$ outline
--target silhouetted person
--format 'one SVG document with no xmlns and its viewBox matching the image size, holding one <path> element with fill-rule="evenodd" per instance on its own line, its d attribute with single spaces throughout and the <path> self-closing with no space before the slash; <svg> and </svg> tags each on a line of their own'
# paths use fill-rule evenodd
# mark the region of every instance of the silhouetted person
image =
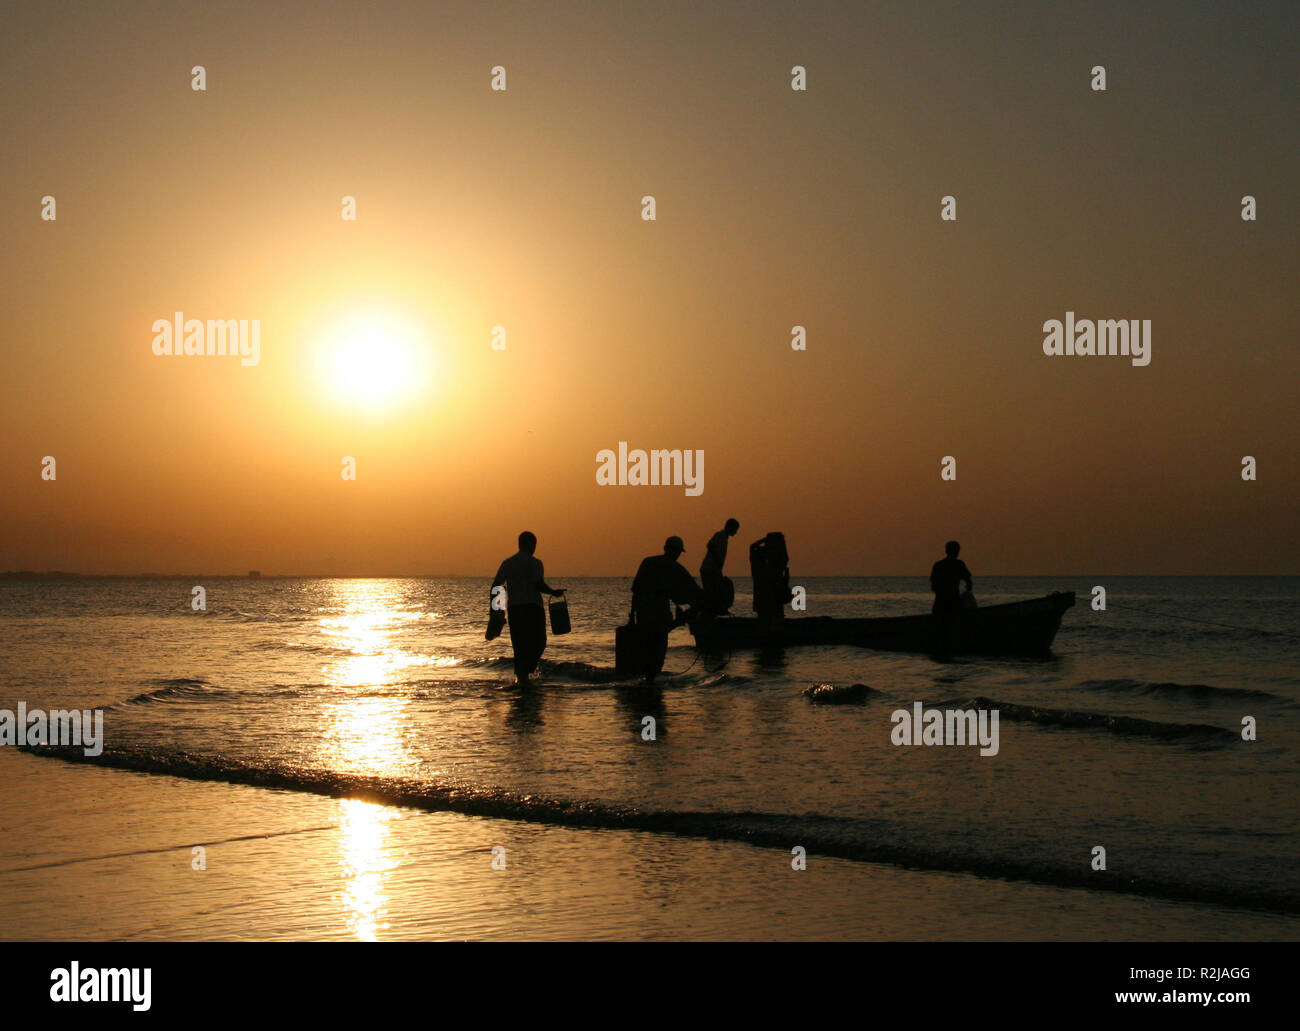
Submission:
<svg viewBox="0 0 1300 1031">
<path fill-rule="evenodd" d="M 760 630 L 770 629 L 778 621 L 784 619 L 784 607 L 793 597 L 789 587 L 789 557 L 783 532 L 770 532 L 763 538 L 751 544 L 749 551 L 751 573 L 753 580 L 753 607 L 758 617 Z"/>
<path fill-rule="evenodd" d="M 716 613 L 724 613 L 729 609 L 734 599 L 734 586 L 723 572 L 727 555 L 729 539 L 738 532 L 740 525 L 736 519 L 731 518 L 726 521 L 724 528 L 713 535 L 708 542 L 705 557 L 700 568 L 700 580 L 711 610 Z"/>
<path fill-rule="evenodd" d="M 546 617 L 541 595 L 557 596 L 565 593 L 547 585 L 544 579 L 543 563 L 534 556 L 537 540 L 533 533 L 524 530 L 518 537 L 519 551 L 501 563 L 493 583 L 493 588 L 505 585 L 507 598 L 507 620 L 514 657 L 514 670 L 519 684 L 526 684 L 528 677 L 536 670 L 546 646 Z"/>
<path fill-rule="evenodd" d="M 676 625 L 671 604 L 694 604 L 704 601 L 703 591 L 678 560 L 685 547 L 679 536 L 669 536 L 665 542 L 663 554 L 650 556 L 641 562 L 632 586 L 632 621 L 639 629 L 642 646 L 642 671 L 649 683 L 661 672 L 665 658 L 669 631 Z"/>
<path fill-rule="evenodd" d="M 945 546 L 946 557 L 938 561 L 933 565 L 930 577 L 931 588 L 935 595 L 934 605 L 932 610 L 935 615 L 944 615 L 961 611 L 962 607 L 960 585 L 963 581 L 967 586 L 967 591 L 971 591 L 973 587 L 972 577 L 965 563 L 957 557 L 961 548 L 957 541 L 948 541 Z"/>
</svg>

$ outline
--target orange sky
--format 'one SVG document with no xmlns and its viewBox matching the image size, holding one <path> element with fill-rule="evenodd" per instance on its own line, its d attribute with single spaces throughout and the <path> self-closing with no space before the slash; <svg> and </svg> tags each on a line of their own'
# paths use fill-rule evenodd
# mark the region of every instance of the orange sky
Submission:
<svg viewBox="0 0 1300 1031">
<path fill-rule="evenodd" d="M 3 16 L 0 194 L 1 415 L 0 568 L 100 572 L 491 573 L 524 527 L 535 531 L 550 574 L 627 574 L 671 532 L 684 536 L 693 567 L 709 534 L 734 514 L 743 544 L 774 528 L 786 531 L 796 574 L 922 574 L 952 536 L 979 573 L 1300 573 L 1297 384 L 1294 7 L 1239 14 L 1095 3 L 1063 15 L 1017 6 L 951 11 L 851 4 L 629 5 L 376 4 L 174 10 L 173 5 L 29 5 Z M 399 403 L 362 407 L 329 374 L 325 340 L 357 316 L 413 327 L 422 368 Z M 178 310 L 193 318 L 261 320 L 261 362 L 153 355 L 151 323 Z M 597 486 L 595 454 L 619 444 L 705 451 L 705 490 Z M 1043 322 L 1082 317 L 1152 320 L 1153 361 L 1043 356 Z M 807 66 L 808 91 L 790 90 L 791 65 Z M 1239 218 L 1244 193 L 1258 198 L 1258 222 Z M 1258 482 L 1241 481 L 1241 456 L 1257 457 Z M 939 220 L 943 195 L 957 197 L 958 221 Z M 808 327 L 808 351 L 790 350 L 793 325 Z M 957 457 L 957 481 L 940 482 L 942 456 Z M 193 64 L 206 66 L 208 91 L 189 88 Z M 1107 66 L 1107 92 L 1089 89 L 1095 64 Z M 340 219 L 342 196 L 357 197 L 358 221 Z M 507 67 L 507 92 L 488 88 L 496 64 Z M 658 221 L 640 219 L 644 194 L 656 196 Z M 343 455 L 358 459 L 357 481 L 340 478 Z M 506 326 L 507 350 L 490 349 L 492 326 Z M 45 194 L 57 198 L 57 222 L 40 219 Z M 44 455 L 57 458 L 57 481 L 40 479 Z"/>
</svg>

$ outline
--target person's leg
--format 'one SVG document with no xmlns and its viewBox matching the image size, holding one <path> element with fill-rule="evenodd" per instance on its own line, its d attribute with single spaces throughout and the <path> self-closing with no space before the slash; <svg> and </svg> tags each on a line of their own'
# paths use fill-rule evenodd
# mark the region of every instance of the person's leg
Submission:
<svg viewBox="0 0 1300 1031">
<path fill-rule="evenodd" d="M 526 633 L 524 625 L 525 618 L 523 613 L 527 606 L 507 606 L 507 622 L 513 655 L 513 664 L 516 680 L 524 680 L 528 674 L 524 670 L 524 661 Z"/>
<path fill-rule="evenodd" d="M 547 642 L 546 627 L 546 613 L 544 608 L 540 606 L 529 606 L 530 610 L 534 610 L 530 615 L 533 622 L 530 637 L 528 659 L 528 675 L 536 671 L 540 663 L 540 659 L 546 647 Z"/>
<path fill-rule="evenodd" d="M 669 627 L 655 625 L 646 627 L 647 637 L 645 674 L 650 684 L 661 673 L 665 662 L 669 631 Z"/>
<path fill-rule="evenodd" d="M 701 575 L 701 585 L 706 599 L 705 603 L 709 611 L 718 612 L 722 610 L 721 599 L 721 575 L 711 570 L 702 570 Z"/>
</svg>

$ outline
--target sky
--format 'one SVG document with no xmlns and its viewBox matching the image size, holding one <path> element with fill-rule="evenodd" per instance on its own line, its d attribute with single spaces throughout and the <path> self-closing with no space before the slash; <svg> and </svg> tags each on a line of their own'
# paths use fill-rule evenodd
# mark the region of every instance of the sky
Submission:
<svg viewBox="0 0 1300 1031">
<path fill-rule="evenodd" d="M 672 533 L 684 537 L 691 568 L 728 516 L 742 523 L 727 572 L 745 575 L 743 546 L 771 529 L 786 532 L 794 575 L 923 575 L 954 536 L 976 574 L 1300 574 L 1297 389 L 1297 67 L 1300 9 L 1293 4 L 1200 4 L 545 3 L 189 4 L 125 2 L 6 5 L 0 17 L 0 439 L 0 569 L 352 575 L 491 574 L 524 528 L 536 532 L 549 577 L 629 574 Z M 1043 354 L 1045 321 L 1082 318 L 1151 320 L 1151 360 Z M 627 446 L 704 452 L 704 487 L 598 485 L 597 454 Z M 260 359 L 154 354 L 155 321 L 258 319 Z M 791 348 L 792 327 L 806 327 L 806 351 Z M 791 89 L 793 66 L 806 68 L 806 90 Z M 956 221 L 940 218 L 945 195 L 956 199 Z"/>
</svg>

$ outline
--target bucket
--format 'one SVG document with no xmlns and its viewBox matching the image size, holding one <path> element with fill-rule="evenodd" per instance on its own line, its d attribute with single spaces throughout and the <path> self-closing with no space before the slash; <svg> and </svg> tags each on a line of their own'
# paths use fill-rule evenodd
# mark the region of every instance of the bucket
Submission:
<svg viewBox="0 0 1300 1031">
<path fill-rule="evenodd" d="M 567 606 L 567 602 L 563 597 L 558 600 L 552 599 L 548 605 L 552 634 L 557 636 L 570 633 L 571 628 L 570 619 Z"/>
<path fill-rule="evenodd" d="M 615 633 L 615 670 L 618 675 L 637 675 L 642 672 L 644 647 L 640 628 L 632 624 L 617 626 Z"/>
</svg>

